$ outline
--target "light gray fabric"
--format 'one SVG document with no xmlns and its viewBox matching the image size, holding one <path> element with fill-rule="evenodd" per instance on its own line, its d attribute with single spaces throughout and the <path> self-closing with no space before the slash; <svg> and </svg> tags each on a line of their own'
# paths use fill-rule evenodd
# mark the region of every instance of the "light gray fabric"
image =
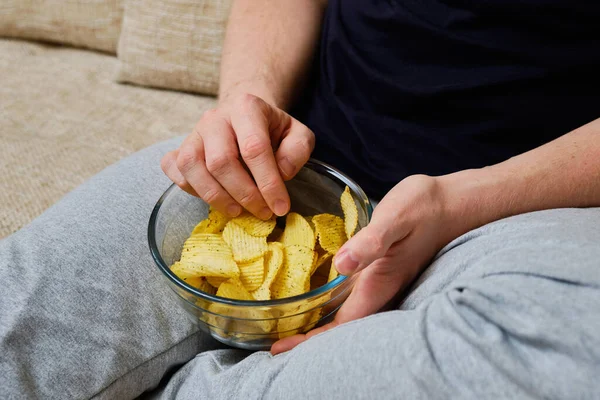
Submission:
<svg viewBox="0 0 600 400">
<path fill-rule="evenodd" d="M 220 346 L 196 330 L 180 310 L 149 256 L 146 240 L 146 225 L 153 205 L 169 183 L 158 168 L 160 156 L 178 144 L 178 139 L 147 149 L 103 171 L 22 230 L 0 242 L 0 278 L 3 288 L 0 298 L 0 398 L 132 398 L 157 385 L 165 372 L 197 355 L 149 398 L 206 399 L 409 398 L 595 398 L 600 391 L 600 272 L 600 209 L 569 209 L 533 213 L 499 221 L 469 233 L 447 246 L 423 275 L 398 311 L 386 312 L 341 326 L 303 343 L 291 352 L 273 357 L 265 352 L 253 353 L 228 349 L 206 351 Z"/>
<path fill-rule="evenodd" d="M 457 239 L 443 250 L 398 311 L 387 312 L 350 323 L 315 337 L 287 353 L 273 357 L 264 351 L 250 355 L 234 350 L 222 350 L 201 354 L 185 365 L 155 397 L 167 399 L 295 399 L 324 398 L 347 399 L 437 399 L 458 398 L 521 399 L 528 398 L 581 399 L 597 398 L 600 388 L 600 209 L 575 210 L 575 209 L 547 211 L 518 216 L 491 224 Z"/>
<path fill-rule="evenodd" d="M 167 370 L 188 360 L 202 350 L 219 347 L 215 341 L 198 332 L 179 307 L 150 256 L 146 238 L 148 218 L 155 203 L 169 183 L 159 167 L 160 157 L 181 140 L 177 139 L 147 149 L 104 171 L 71 193 L 24 229 L 0 242 L 0 280 L 2 287 L 0 298 L 0 399 L 79 399 L 88 398 L 119 399 L 132 398 L 157 385 Z"/>
</svg>

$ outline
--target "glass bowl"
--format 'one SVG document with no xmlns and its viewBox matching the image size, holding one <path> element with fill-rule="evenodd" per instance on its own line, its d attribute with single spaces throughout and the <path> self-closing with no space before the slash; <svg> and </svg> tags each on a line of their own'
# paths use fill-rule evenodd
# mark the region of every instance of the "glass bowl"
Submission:
<svg viewBox="0 0 600 400">
<path fill-rule="evenodd" d="M 297 333 L 304 333 L 316 326 L 329 322 L 350 293 L 356 277 L 339 276 L 325 285 L 304 294 L 282 299 L 262 301 L 250 301 L 234 300 L 209 294 L 187 284 L 173 273 L 169 267 L 180 258 L 182 246 L 197 223 L 207 217 L 209 206 L 201 199 L 188 194 L 173 184 L 159 199 L 151 215 L 148 228 L 148 237 L 150 249 L 155 262 L 188 315 L 205 331 L 221 342 L 231 346 L 251 350 L 267 350 L 278 339 Z M 367 225 L 371 218 L 372 207 L 368 198 L 360 187 L 343 173 L 324 163 L 311 159 L 286 186 L 291 199 L 291 210 L 305 216 L 327 213 L 343 216 L 339 200 L 342 192 L 348 185 L 358 210 L 358 230 Z"/>
</svg>

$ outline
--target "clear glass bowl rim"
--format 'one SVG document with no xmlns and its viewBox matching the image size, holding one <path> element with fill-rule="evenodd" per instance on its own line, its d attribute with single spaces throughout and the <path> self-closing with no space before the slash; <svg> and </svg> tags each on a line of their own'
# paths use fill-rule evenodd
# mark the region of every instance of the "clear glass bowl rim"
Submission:
<svg viewBox="0 0 600 400">
<path fill-rule="evenodd" d="M 225 298 L 203 292 L 187 284 L 176 276 L 165 263 L 161 256 L 156 242 L 156 238 L 154 230 L 160 209 L 162 205 L 171 192 L 179 189 L 177 185 L 172 184 L 162 195 L 157 202 L 152 212 L 149 220 L 147 236 L 150 250 L 155 263 L 163 274 L 174 284 L 179 288 L 184 290 L 200 298 L 211 302 L 243 307 L 252 307 L 284 305 L 317 297 L 341 285 L 348 277 L 340 274 L 336 279 L 320 287 L 308 292 L 295 296 L 281 299 L 256 301 L 258 300 L 238 300 Z M 368 197 L 359 185 L 346 175 L 337 169 L 325 163 L 311 158 L 306 164 L 305 167 L 322 174 L 325 172 L 324 176 L 330 175 L 343 182 L 354 194 L 358 196 L 365 206 L 367 213 L 367 222 L 371 220 L 373 209 Z"/>
</svg>

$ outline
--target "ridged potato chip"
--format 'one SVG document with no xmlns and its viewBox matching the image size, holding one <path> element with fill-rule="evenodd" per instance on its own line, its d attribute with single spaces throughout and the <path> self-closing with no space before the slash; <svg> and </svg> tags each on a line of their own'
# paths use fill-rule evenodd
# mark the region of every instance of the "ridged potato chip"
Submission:
<svg viewBox="0 0 600 400">
<path fill-rule="evenodd" d="M 304 217 L 296 213 L 292 212 L 287 215 L 285 228 L 279 241 L 285 246 L 298 245 L 306 247 L 314 251 L 316 241 L 315 234 L 310 225 Z"/>
<path fill-rule="evenodd" d="M 244 287 L 241 281 L 237 279 L 229 279 L 221 284 L 218 289 L 216 293 L 217 296 L 231 299 L 244 300 L 254 300 L 250 294 Z"/>
<path fill-rule="evenodd" d="M 277 320 L 277 329 L 280 339 L 311 329 L 319 321 L 321 314 L 320 305 L 329 299 L 327 298 L 329 297 L 310 300 L 293 310 L 286 313 Z"/>
<path fill-rule="evenodd" d="M 331 254 L 336 254 L 343 244 L 348 240 L 345 231 L 345 225 L 344 220 L 337 216 L 329 214 L 320 214 L 312 217 L 312 220 L 314 224 L 320 247 Z"/>
<path fill-rule="evenodd" d="M 284 256 L 283 251 L 283 245 L 277 242 L 268 243 L 268 250 L 264 258 L 265 270 L 265 277 L 263 282 L 260 287 L 250 294 L 257 300 L 271 300 L 271 286 L 280 271 L 283 264 L 283 260 Z"/>
<path fill-rule="evenodd" d="M 276 279 L 271 286 L 271 298 L 277 299 L 294 296 L 304 293 L 310 288 L 310 274 L 312 269 L 314 258 L 314 251 L 307 247 L 299 245 L 284 246 L 284 255 L 283 266 Z"/>
<path fill-rule="evenodd" d="M 275 227 L 276 223 L 275 216 L 268 220 L 262 220 L 258 218 L 246 211 L 244 211 L 241 215 L 232 219 L 231 220 L 246 230 L 246 232 L 253 236 L 265 237 L 269 236 Z"/>
<path fill-rule="evenodd" d="M 356 205 L 348 187 L 347 186 L 341 196 L 340 201 L 342 209 L 344 216 L 345 229 L 346 235 L 348 239 L 352 237 L 355 232 L 358 225 L 358 211 Z"/>
<path fill-rule="evenodd" d="M 267 250 L 267 246 L 266 237 L 259 237 L 250 235 L 239 225 L 232 221 L 228 222 L 223 231 L 223 239 L 230 247 L 233 254 L 233 259 L 238 263 L 250 261 L 263 256 Z"/>
<path fill-rule="evenodd" d="M 207 218 L 198 223 L 192 232 L 192 235 L 203 233 L 221 233 L 230 218 L 216 210 L 211 208 Z"/>
<path fill-rule="evenodd" d="M 245 288 L 248 292 L 253 291 L 259 288 L 263 282 L 265 277 L 265 266 L 264 257 L 261 257 L 254 260 L 242 263 L 237 263 L 240 271 L 240 280 Z"/>
<path fill-rule="evenodd" d="M 178 270 L 177 275 L 183 278 L 188 277 L 212 276 L 229 277 L 235 277 L 239 276 L 239 270 L 233 258 L 233 253 L 227 244 L 219 234 L 197 234 L 190 237 L 184 244 L 180 261 L 178 264 Z"/>
<path fill-rule="evenodd" d="M 188 269 L 184 267 L 183 268 L 181 263 L 177 260 L 170 268 L 179 278 L 183 280 L 190 279 L 201 278 L 201 277 L 196 270 L 188 270 Z"/>
<path fill-rule="evenodd" d="M 314 263 L 313 268 L 311 272 L 311 276 L 322 266 L 328 262 L 332 259 L 333 255 L 329 253 L 323 253 L 321 254 L 317 252 L 316 251 L 317 255 L 316 262 Z"/>
<path fill-rule="evenodd" d="M 230 278 L 216 277 L 206 277 L 207 282 L 212 286 L 215 288 L 219 288 L 220 285 L 224 282 Z"/>
<path fill-rule="evenodd" d="M 214 315 L 209 316 L 207 323 L 224 330 L 229 329 L 239 334 L 248 333 L 269 333 L 276 325 L 273 315 L 268 311 L 245 307 L 235 307 L 223 304 L 214 303 L 209 306 L 209 311 L 215 314 L 225 316 L 225 318 Z M 255 300 L 238 279 L 231 279 L 221 284 L 216 294 L 217 296 L 240 300 Z M 227 317 L 234 319 L 227 321 Z M 255 321 L 245 321 L 247 320 L 257 320 Z M 226 324 L 228 326 L 219 326 Z"/>
<path fill-rule="evenodd" d="M 332 281 L 339 276 L 339 273 L 335 267 L 335 266 L 332 262 L 330 269 L 328 278 L 327 283 L 331 282 Z"/>
<path fill-rule="evenodd" d="M 193 278 L 183 278 L 184 282 L 200 290 L 209 294 L 214 295 L 216 292 L 216 288 L 211 285 L 207 282 L 206 278 L 202 277 L 197 277 Z"/>
</svg>

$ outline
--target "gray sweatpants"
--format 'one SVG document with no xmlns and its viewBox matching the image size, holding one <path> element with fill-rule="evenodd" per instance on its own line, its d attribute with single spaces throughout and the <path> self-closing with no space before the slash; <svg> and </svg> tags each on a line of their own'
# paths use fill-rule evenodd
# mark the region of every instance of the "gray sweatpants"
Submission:
<svg viewBox="0 0 600 400">
<path fill-rule="evenodd" d="M 128 384 L 141 388 L 155 387 L 168 366 L 183 362 L 192 347 L 201 353 L 184 365 L 151 396 L 158 398 L 197 399 L 298 399 L 535 398 L 580 399 L 600 398 L 600 209 L 562 209 L 527 214 L 495 222 L 460 237 L 442 249 L 398 309 L 354 321 L 317 336 L 286 353 L 273 357 L 268 353 L 216 348 L 220 346 L 196 330 L 176 307 L 149 256 L 145 235 L 150 209 L 169 183 L 158 168 L 160 156 L 177 145 L 175 140 L 151 147 L 102 172 L 72 193 L 23 230 L 0 242 L 0 279 L 2 290 L 0 305 L 0 394 L 7 398 L 35 397 L 78 398 L 89 392 L 105 398 L 121 398 L 126 391 L 108 383 L 129 378 Z M 152 349 L 186 337 L 191 343 L 165 361 L 164 351 L 154 355 Z M 81 380 L 90 373 L 113 374 L 102 383 Z M 134 367 L 140 357 L 150 358 L 164 367 Z M 98 385 L 86 392 L 81 386 Z"/>
</svg>

